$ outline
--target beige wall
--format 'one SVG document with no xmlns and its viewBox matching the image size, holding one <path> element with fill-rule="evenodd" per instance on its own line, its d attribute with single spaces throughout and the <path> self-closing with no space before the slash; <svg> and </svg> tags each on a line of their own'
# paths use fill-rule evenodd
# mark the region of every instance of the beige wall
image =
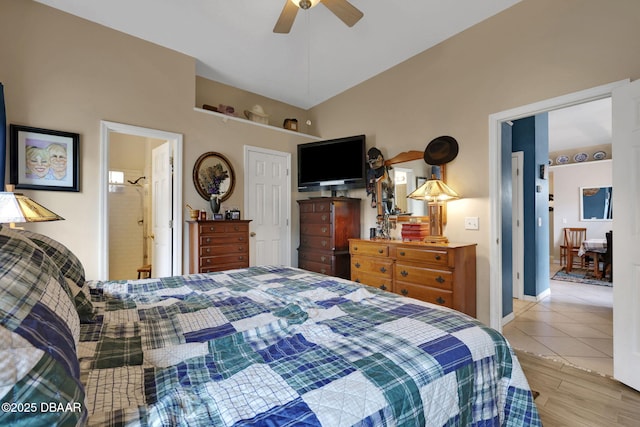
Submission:
<svg viewBox="0 0 640 427">
<path fill-rule="evenodd" d="M 11 123 L 79 133 L 81 158 L 80 192 L 23 191 L 65 218 L 62 222 L 28 225 L 29 229 L 46 234 L 62 242 L 78 255 L 85 267 L 89 278 L 96 278 L 98 272 L 100 133 L 100 121 L 105 120 L 184 134 L 183 170 L 184 174 L 184 201 L 197 209 L 205 209 L 207 204 L 196 192 L 191 179 L 192 168 L 198 156 L 207 151 L 220 151 L 231 161 L 236 171 L 236 188 L 228 203 L 243 208 L 243 148 L 246 144 L 294 153 L 297 143 L 307 142 L 308 138 L 237 121 L 226 121 L 208 114 L 192 111 L 196 105 L 195 62 L 192 58 L 50 8 L 29 0 L 0 0 L 0 80 L 4 85 L 7 122 Z"/>
<path fill-rule="evenodd" d="M 446 234 L 454 241 L 478 242 L 478 318 L 489 322 L 489 250 L 488 115 L 515 107 L 626 78 L 637 79 L 640 73 L 640 2 L 636 0 L 525 0 L 514 7 L 320 105 L 307 112 L 314 125 L 312 132 L 325 138 L 366 133 L 369 146 L 378 146 L 388 158 L 407 149 L 422 150 L 432 138 L 446 133 L 459 139 L 460 155 L 448 168 L 448 183 L 465 198 L 450 204 Z M 224 100 L 197 96 L 194 59 L 25 0 L 0 0 L 0 79 L 5 85 L 8 122 L 81 133 L 82 160 L 81 193 L 27 192 L 37 200 L 68 219 L 58 223 L 36 225 L 34 229 L 57 238 L 79 254 L 91 278 L 97 271 L 99 120 L 108 120 L 184 134 L 184 201 L 199 209 L 207 206 L 191 185 L 191 168 L 202 151 L 222 151 L 236 167 L 237 183 L 230 204 L 243 206 L 242 146 L 246 144 L 292 152 L 306 138 L 192 112 L 197 102 L 223 103 L 246 108 L 242 92 L 229 91 Z M 464 231 L 462 225 L 464 216 L 480 216 L 480 231 Z M 373 223 L 374 215 L 365 202 L 363 231 Z M 293 204 L 294 252 L 297 241 L 295 225 L 297 207 Z M 364 191 L 351 194 L 364 198 Z"/>
<path fill-rule="evenodd" d="M 488 119 L 490 114 L 627 78 L 638 79 L 640 72 L 640 0 L 525 0 L 515 6 L 312 109 L 317 118 L 318 133 L 323 136 L 366 133 L 369 145 L 380 147 L 386 158 L 410 149 L 423 150 L 430 140 L 440 135 L 452 135 L 459 141 L 460 155 L 447 167 L 447 182 L 464 198 L 449 204 L 446 234 L 451 241 L 478 242 L 478 318 L 489 322 L 490 232 Z M 462 223 L 465 216 L 479 216 L 480 231 L 465 231 Z M 363 231 L 372 225 L 376 217 L 373 210 L 365 207 Z"/>
</svg>

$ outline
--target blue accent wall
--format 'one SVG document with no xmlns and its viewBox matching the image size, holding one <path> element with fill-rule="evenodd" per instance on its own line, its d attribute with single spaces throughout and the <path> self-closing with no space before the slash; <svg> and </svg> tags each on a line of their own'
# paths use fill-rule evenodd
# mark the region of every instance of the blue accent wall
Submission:
<svg viewBox="0 0 640 427">
<path fill-rule="evenodd" d="M 513 311 L 513 283 L 512 238 L 512 159 L 512 126 L 504 121 L 501 125 L 501 166 L 502 198 L 501 202 L 502 222 L 502 235 L 501 239 L 502 245 L 502 315 L 505 316 L 509 314 Z"/>
<path fill-rule="evenodd" d="M 548 113 L 538 115 L 517 120 L 513 122 L 512 151 L 524 151 L 523 185 L 524 213 L 524 295 L 535 296 L 549 288 L 549 220 L 548 203 L 549 191 L 548 180 L 540 178 L 540 167 L 548 163 Z"/>
</svg>

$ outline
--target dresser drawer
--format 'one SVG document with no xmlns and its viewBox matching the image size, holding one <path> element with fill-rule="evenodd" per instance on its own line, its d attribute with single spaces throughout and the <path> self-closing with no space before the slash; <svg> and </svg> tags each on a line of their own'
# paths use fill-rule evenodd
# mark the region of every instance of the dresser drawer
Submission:
<svg viewBox="0 0 640 427">
<path fill-rule="evenodd" d="M 333 229 L 331 225 L 332 224 L 301 223 L 301 227 L 300 231 L 302 235 L 315 236 L 320 236 L 329 237 L 333 235 Z"/>
<path fill-rule="evenodd" d="M 201 257 L 214 256 L 221 255 L 234 254 L 232 253 L 243 254 L 248 253 L 248 245 L 240 243 L 238 244 L 229 244 L 217 246 L 201 246 L 199 251 Z"/>
<path fill-rule="evenodd" d="M 380 275 L 373 274 L 369 274 L 361 271 L 356 271 L 353 267 L 351 270 L 351 280 L 363 284 L 381 289 L 381 290 L 392 291 L 393 287 L 392 282 L 393 284 L 392 278 Z"/>
<path fill-rule="evenodd" d="M 239 253 L 237 254 L 230 254 L 218 256 L 205 257 L 201 257 L 199 264 L 201 268 L 216 267 L 225 264 L 234 264 L 236 263 L 245 267 L 247 266 L 248 258 L 248 253 Z"/>
<path fill-rule="evenodd" d="M 199 273 L 206 273 L 215 272 L 233 269 L 237 269 L 244 268 L 248 267 L 247 261 L 241 261 L 237 262 L 233 262 L 222 264 L 216 264 L 211 266 L 205 267 L 201 267 Z"/>
<path fill-rule="evenodd" d="M 402 246 L 395 248 L 398 261 L 408 261 L 426 263 L 444 267 L 448 267 L 448 252 L 445 250 L 427 249 L 416 247 L 411 247 Z"/>
<path fill-rule="evenodd" d="M 333 269 L 331 264 L 320 263 L 311 261 L 309 260 L 305 260 L 299 259 L 299 268 L 305 270 L 319 273 L 329 275 L 333 275 Z"/>
<path fill-rule="evenodd" d="M 327 212 L 320 213 L 304 213 L 300 215 L 300 223 L 303 224 L 311 223 L 322 224 L 330 224 L 332 221 L 332 217 L 331 213 Z"/>
<path fill-rule="evenodd" d="M 245 243 L 246 245 L 248 239 L 246 234 L 236 234 L 230 233 L 232 234 L 210 235 L 201 235 L 199 239 L 200 246 L 225 245 L 237 243 Z"/>
<path fill-rule="evenodd" d="M 350 253 L 355 254 L 368 256 L 385 257 L 389 257 L 389 247 L 386 243 L 378 242 L 352 241 L 350 241 Z"/>
<path fill-rule="evenodd" d="M 422 286 L 404 282 L 396 281 L 394 292 L 399 294 L 405 296 L 440 305 L 453 308 L 453 292 L 445 290 Z"/>
<path fill-rule="evenodd" d="M 309 262 L 313 262 L 317 263 L 324 264 L 330 267 L 333 263 L 334 257 L 332 252 L 326 252 L 306 250 L 299 250 L 298 257 L 299 255 L 299 262 L 305 261 Z"/>
<path fill-rule="evenodd" d="M 325 200 L 315 200 L 313 201 L 298 201 L 300 209 L 300 213 L 311 213 L 315 212 L 319 213 L 326 212 L 332 212 L 332 202 L 328 200 L 324 201 Z"/>
<path fill-rule="evenodd" d="M 443 270 L 438 270 L 404 264 L 396 263 L 395 270 L 394 279 L 398 281 L 438 288 L 448 290 L 453 290 L 453 274 L 451 271 Z"/>
<path fill-rule="evenodd" d="M 247 233 L 249 228 L 248 224 L 244 223 L 231 224 L 227 222 L 216 224 L 210 221 L 204 224 L 199 224 L 199 234 L 202 235 L 229 233 L 237 232 L 238 233 Z"/>
<path fill-rule="evenodd" d="M 393 260 L 373 257 L 351 256 L 351 268 L 352 276 L 360 271 L 385 277 L 391 279 L 393 276 Z"/>
<path fill-rule="evenodd" d="M 304 235 L 300 235 L 300 247 L 308 249 L 331 250 L 335 249 L 333 242 L 332 237 L 323 237 Z"/>
</svg>

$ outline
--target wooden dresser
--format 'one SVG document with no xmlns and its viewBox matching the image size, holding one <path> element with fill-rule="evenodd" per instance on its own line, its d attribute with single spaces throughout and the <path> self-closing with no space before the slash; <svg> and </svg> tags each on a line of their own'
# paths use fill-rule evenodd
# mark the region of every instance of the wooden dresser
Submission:
<svg viewBox="0 0 640 427">
<path fill-rule="evenodd" d="M 298 200 L 300 212 L 300 245 L 298 249 L 298 266 L 303 269 L 333 276 L 349 279 L 350 275 L 349 248 L 349 239 L 360 237 L 360 199 L 341 197 L 323 197 L 302 200 Z"/>
<path fill-rule="evenodd" d="M 405 242 L 398 240 L 374 240 L 350 239 L 351 269 L 351 280 L 428 302 L 449 307 L 475 317 L 476 313 L 476 244 L 432 244 L 420 242 Z"/>
<path fill-rule="evenodd" d="M 189 227 L 189 273 L 203 273 L 238 268 L 249 267 L 249 220 L 206 220 L 204 221 L 188 221 Z"/>
</svg>

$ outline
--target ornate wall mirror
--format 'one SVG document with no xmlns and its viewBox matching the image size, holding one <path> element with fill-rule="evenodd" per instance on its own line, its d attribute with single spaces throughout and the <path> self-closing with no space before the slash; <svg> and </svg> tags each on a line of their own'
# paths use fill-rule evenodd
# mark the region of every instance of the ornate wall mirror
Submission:
<svg viewBox="0 0 640 427">
<path fill-rule="evenodd" d="M 580 187 L 580 221 L 612 221 L 612 186 L 604 186 L 602 187 Z"/>
<path fill-rule="evenodd" d="M 433 175 L 437 178 L 446 182 L 445 177 L 445 165 L 436 166 L 425 163 L 423 151 L 409 151 L 401 153 L 394 157 L 385 161 L 385 166 L 389 167 L 391 172 L 394 185 L 394 209 L 400 213 L 397 217 L 398 221 L 408 221 L 412 218 L 421 218 L 427 215 L 426 209 L 427 209 L 426 203 L 419 200 L 407 199 L 407 195 L 417 188 Z"/>
</svg>

